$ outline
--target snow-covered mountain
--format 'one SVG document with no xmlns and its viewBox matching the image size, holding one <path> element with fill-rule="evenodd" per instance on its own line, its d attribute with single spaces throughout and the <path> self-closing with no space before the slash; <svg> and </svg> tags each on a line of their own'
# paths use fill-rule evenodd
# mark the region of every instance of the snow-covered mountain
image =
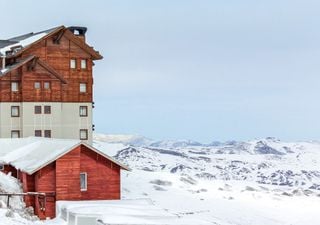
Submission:
<svg viewBox="0 0 320 225">
<path fill-rule="evenodd" d="M 169 141 L 155 141 L 141 136 L 133 141 L 126 136 L 122 141 L 120 136 L 115 140 L 109 141 L 96 138 L 94 145 L 128 165 L 133 171 L 123 174 L 123 198 L 130 198 L 149 197 L 158 205 L 182 216 L 192 216 L 206 218 L 214 224 L 320 224 L 312 219 L 319 218 L 313 208 L 307 207 L 308 211 L 303 214 L 300 208 L 300 204 L 306 204 L 313 207 L 320 207 L 320 143 L 315 141 L 305 142 L 284 142 L 274 138 L 270 138 L 248 141 L 213 142 L 209 144 L 203 144 L 187 140 Z M 284 215 L 289 207 L 294 213 L 289 217 Z M 225 207 L 217 209 L 216 202 Z M 246 221 L 241 217 L 247 217 L 252 219 Z M 307 220 L 305 215 L 313 220 Z M 233 211 L 239 211 L 235 215 Z M 170 200 L 176 202 L 174 205 Z M 265 211 L 270 208 L 269 212 Z"/>
</svg>

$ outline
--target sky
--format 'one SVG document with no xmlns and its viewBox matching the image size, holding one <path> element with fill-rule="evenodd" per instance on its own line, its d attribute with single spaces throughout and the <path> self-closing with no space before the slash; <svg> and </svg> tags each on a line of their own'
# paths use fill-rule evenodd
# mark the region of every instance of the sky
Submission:
<svg viewBox="0 0 320 225">
<path fill-rule="evenodd" d="M 254 0 L 153 0 L 104 0 L 78 1 L 0 0 L 1 39 L 33 31 L 38 31 L 61 25 L 70 26 L 75 25 L 88 27 L 87 41 L 104 56 L 103 60 L 97 61 L 94 70 L 94 97 L 95 101 L 94 118 L 96 132 L 112 134 L 138 134 L 157 139 L 190 139 L 204 142 L 232 140 L 245 140 L 272 136 L 285 140 L 320 140 L 320 1 L 312 0 L 270 0 L 266 1 Z"/>
</svg>

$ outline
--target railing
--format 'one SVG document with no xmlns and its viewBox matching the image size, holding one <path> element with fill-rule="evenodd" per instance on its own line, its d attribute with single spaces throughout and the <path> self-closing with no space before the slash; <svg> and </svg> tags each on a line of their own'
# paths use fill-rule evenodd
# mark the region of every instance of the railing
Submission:
<svg viewBox="0 0 320 225">
<path fill-rule="evenodd" d="M 0 193 L 0 196 L 7 196 L 7 207 L 10 208 L 10 198 L 14 196 L 32 196 L 37 197 L 39 201 L 40 209 L 41 211 L 45 211 L 46 201 L 46 197 L 49 196 L 53 196 L 56 194 L 52 193 L 34 192 L 27 192 L 25 193 Z"/>
</svg>

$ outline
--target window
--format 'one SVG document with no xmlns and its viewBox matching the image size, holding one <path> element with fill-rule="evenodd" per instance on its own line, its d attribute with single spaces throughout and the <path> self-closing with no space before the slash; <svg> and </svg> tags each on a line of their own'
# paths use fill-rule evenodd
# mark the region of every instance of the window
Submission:
<svg viewBox="0 0 320 225">
<path fill-rule="evenodd" d="M 41 106 L 35 106 L 34 109 L 34 113 L 37 114 L 41 114 Z"/>
<path fill-rule="evenodd" d="M 44 130 L 44 137 L 49 138 L 51 138 L 51 130 Z"/>
<path fill-rule="evenodd" d="M 51 106 L 46 106 L 48 105 L 44 106 L 44 113 L 47 114 L 51 114 Z M 41 112 L 40 111 L 40 113 L 41 113 Z"/>
<path fill-rule="evenodd" d="M 87 117 L 88 115 L 88 109 L 87 111 L 88 107 L 86 106 L 80 106 L 80 111 L 79 109 L 80 113 L 79 111 L 80 115 L 80 117 Z"/>
<path fill-rule="evenodd" d="M 80 140 L 88 140 L 88 130 L 86 129 L 80 129 Z"/>
<path fill-rule="evenodd" d="M 0 164 L 0 170 L 4 170 L 4 164 Z"/>
<path fill-rule="evenodd" d="M 42 135 L 42 134 L 41 130 L 35 130 L 35 137 L 41 137 Z"/>
<path fill-rule="evenodd" d="M 87 84 L 85 83 L 80 83 L 80 93 L 86 93 L 87 89 Z"/>
<path fill-rule="evenodd" d="M 72 69 L 76 69 L 76 59 L 70 59 L 70 68 Z"/>
<path fill-rule="evenodd" d="M 39 82 L 35 82 L 34 85 L 35 90 L 36 89 L 40 89 L 41 87 L 41 83 Z"/>
<path fill-rule="evenodd" d="M 50 82 L 44 82 L 44 88 L 45 90 L 49 90 L 51 85 L 50 86 Z"/>
<path fill-rule="evenodd" d="M 87 67 L 87 60 L 86 59 L 82 59 L 81 62 L 81 69 L 86 69 Z"/>
<path fill-rule="evenodd" d="M 87 173 L 83 172 L 81 172 L 80 175 L 80 190 L 82 191 L 86 191 L 87 189 Z"/>
<path fill-rule="evenodd" d="M 17 82 L 11 82 L 11 91 L 14 92 L 18 92 L 19 90 L 19 83 Z"/>
<path fill-rule="evenodd" d="M 11 106 L 11 117 L 19 117 L 19 106 Z"/>
<path fill-rule="evenodd" d="M 20 131 L 18 130 L 12 130 L 11 133 L 11 138 L 20 138 Z"/>
</svg>

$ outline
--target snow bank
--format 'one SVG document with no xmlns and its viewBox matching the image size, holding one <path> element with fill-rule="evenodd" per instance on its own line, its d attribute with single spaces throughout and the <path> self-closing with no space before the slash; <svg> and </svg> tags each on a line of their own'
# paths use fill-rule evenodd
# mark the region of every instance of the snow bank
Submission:
<svg viewBox="0 0 320 225">
<path fill-rule="evenodd" d="M 1 172 L 0 173 L 0 192 L 3 193 L 20 193 L 22 192 L 22 188 L 21 185 L 16 178 L 12 177 L 11 175 L 7 175 Z M 23 201 L 22 197 L 15 196 L 10 198 L 10 207 L 14 209 L 22 209 L 25 205 Z M 0 200 L 4 202 L 5 204 L 7 201 L 7 197 L 3 196 L 0 196 Z"/>
</svg>

